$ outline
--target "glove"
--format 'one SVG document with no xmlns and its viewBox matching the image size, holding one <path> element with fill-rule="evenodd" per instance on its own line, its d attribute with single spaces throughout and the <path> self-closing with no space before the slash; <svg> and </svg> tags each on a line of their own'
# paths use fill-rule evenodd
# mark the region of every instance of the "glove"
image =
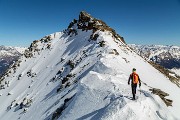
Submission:
<svg viewBox="0 0 180 120">
<path fill-rule="evenodd" d="M 128 81 L 128 86 L 130 84 Z"/>
<path fill-rule="evenodd" d="M 141 87 L 141 83 L 139 83 L 139 87 Z"/>
</svg>

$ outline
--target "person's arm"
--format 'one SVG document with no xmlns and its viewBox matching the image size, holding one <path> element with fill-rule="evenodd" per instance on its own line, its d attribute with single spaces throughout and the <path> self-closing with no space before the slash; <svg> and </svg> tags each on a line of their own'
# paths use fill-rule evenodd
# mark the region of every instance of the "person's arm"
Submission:
<svg viewBox="0 0 180 120">
<path fill-rule="evenodd" d="M 130 74 L 128 81 L 128 86 L 130 84 L 131 76 Z"/>
<path fill-rule="evenodd" d="M 139 88 L 141 85 L 141 81 L 139 75 L 138 76 L 139 84 Z"/>
</svg>

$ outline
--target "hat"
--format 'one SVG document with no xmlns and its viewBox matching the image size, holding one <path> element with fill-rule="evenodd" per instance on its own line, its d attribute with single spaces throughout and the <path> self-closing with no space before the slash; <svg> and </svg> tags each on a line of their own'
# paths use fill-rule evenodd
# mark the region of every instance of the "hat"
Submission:
<svg viewBox="0 0 180 120">
<path fill-rule="evenodd" d="M 135 67 L 134 69 L 133 67 L 132 71 L 136 71 Z"/>
</svg>

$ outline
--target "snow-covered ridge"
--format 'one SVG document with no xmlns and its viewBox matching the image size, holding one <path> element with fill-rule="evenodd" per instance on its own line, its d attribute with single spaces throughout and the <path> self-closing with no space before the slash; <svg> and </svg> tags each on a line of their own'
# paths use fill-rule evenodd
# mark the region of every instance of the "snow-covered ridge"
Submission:
<svg viewBox="0 0 180 120">
<path fill-rule="evenodd" d="M 50 35 L 46 36 L 40 40 L 34 41 L 19 60 L 14 63 L 4 76 L 0 79 L 1 83 L 0 96 L 0 116 L 1 120 L 8 120 L 13 118 L 15 120 L 52 120 L 56 119 L 61 120 L 83 120 L 87 119 L 100 120 L 119 120 L 127 119 L 148 120 L 161 119 L 176 120 L 179 116 L 180 107 L 179 103 L 180 99 L 179 88 L 168 80 L 165 76 L 160 73 L 142 58 L 132 51 L 121 39 L 117 39 L 111 31 L 103 30 L 103 31 L 95 29 L 80 26 L 78 29 L 78 23 L 82 23 L 81 19 L 62 32 L 57 32 Z M 135 101 L 131 101 L 131 87 L 126 83 L 133 67 L 135 67 L 142 80 L 142 87 L 137 92 L 138 99 Z M 157 96 L 153 94 L 148 90 L 152 87 L 161 89 L 169 94 L 168 98 L 173 100 L 172 107 L 167 107 L 163 101 Z"/>
</svg>

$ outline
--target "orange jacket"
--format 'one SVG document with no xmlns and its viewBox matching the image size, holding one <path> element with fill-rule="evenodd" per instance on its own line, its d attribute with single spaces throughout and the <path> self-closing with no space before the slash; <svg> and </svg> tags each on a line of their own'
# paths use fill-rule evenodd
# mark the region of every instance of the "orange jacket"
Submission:
<svg viewBox="0 0 180 120">
<path fill-rule="evenodd" d="M 141 81 L 139 75 L 135 72 L 134 72 L 130 74 L 128 82 L 129 84 L 131 79 L 131 84 L 137 84 L 139 82 L 140 85 L 141 83 Z"/>
</svg>

